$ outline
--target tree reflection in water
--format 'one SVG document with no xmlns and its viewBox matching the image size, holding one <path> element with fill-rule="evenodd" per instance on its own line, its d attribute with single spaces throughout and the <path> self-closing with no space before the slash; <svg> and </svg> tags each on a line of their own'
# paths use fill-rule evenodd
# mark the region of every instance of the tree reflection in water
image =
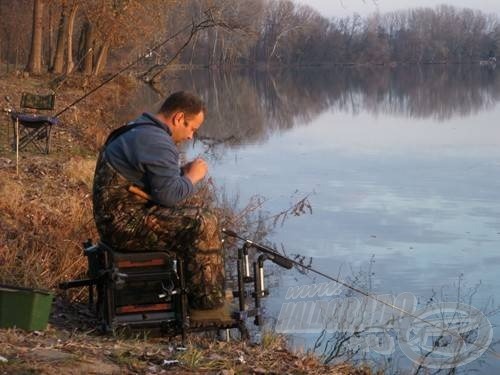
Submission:
<svg viewBox="0 0 500 375">
<path fill-rule="evenodd" d="M 500 98 L 500 83 L 494 70 L 474 66 L 458 65 L 447 66 L 435 65 L 431 66 L 390 68 L 376 67 L 324 69 L 288 69 L 260 71 L 254 70 L 241 70 L 228 72 L 207 70 L 173 72 L 163 83 L 165 94 L 180 90 L 189 90 L 199 93 L 207 102 L 208 114 L 205 125 L 199 135 L 234 145 L 263 142 L 273 133 L 308 124 L 316 117 L 327 111 L 350 113 L 356 115 L 363 111 L 373 115 L 386 114 L 410 118 L 432 118 L 442 121 L 458 116 L 465 117 L 493 107 Z M 124 118 L 145 108 L 153 108 L 161 103 L 163 97 L 146 86 L 138 90 L 133 105 L 120 114 Z"/>
</svg>

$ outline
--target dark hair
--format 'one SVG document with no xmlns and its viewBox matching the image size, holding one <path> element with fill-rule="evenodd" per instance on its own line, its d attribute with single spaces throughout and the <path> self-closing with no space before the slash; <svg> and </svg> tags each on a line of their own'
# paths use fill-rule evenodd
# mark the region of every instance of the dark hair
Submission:
<svg viewBox="0 0 500 375">
<path fill-rule="evenodd" d="M 172 93 L 168 98 L 167 98 L 160 108 L 159 112 L 168 115 L 175 113 L 173 112 L 181 111 L 188 115 L 196 115 L 201 112 L 206 113 L 206 108 L 204 103 L 197 95 L 183 91 Z"/>
</svg>

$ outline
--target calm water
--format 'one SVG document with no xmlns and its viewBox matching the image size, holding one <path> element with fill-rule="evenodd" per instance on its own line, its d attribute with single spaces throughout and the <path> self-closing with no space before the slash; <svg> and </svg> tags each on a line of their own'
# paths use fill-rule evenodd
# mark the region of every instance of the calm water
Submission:
<svg viewBox="0 0 500 375">
<path fill-rule="evenodd" d="M 265 210 L 275 214 L 309 193 L 313 214 L 288 218 L 283 225 L 276 228 L 269 240 L 293 253 L 313 258 L 313 267 L 364 288 L 376 295 L 409 292 L 417 297 L 421 308 L 428 300 L 467 303 L 487 313 L 496 309 L 500 296 L 500 76 L 493 71 L 481 68 L 431 67 L 423 69 L 308 70 L 268 73 L 242 72 L 235 74 L 185 73 L 170 77 L 168 91 L 184 88 L 196 91 L 206 99 L 210 113 L 201 135 L 225 142 L 207 150 L 208 146 L 198 143 L 186 150 L 190 158 L 202 154 L 210 160 L 210 174 L 228 195 L 239 195 L 242 204 L 258 193 L 266 198 Z M 279 272 L 267 306 L 270 327 L 278 316 L 287 290 L 291 286 L 325 281 L 296 271 Z M 397 351 L 392 355 L 379 355 L 367 349 L 364 357 L 389 367 L 388 373 L 395 373 L 394 368 L 415 369 L 414 365 Z M 500 373 L 499 359 L 486 352 L 480 359 L 459 368 L 463 373 L 476 369 L 481 374 Z M 151 92 L 141 92 L 131 113 L 150 108 L 161 98 Z M 293 345 L 310 349 L 319 334 L 290 334 Z M 500 338 L 500 316 L 492 312 L 488 317 L 494 327 L 493 343 Z M 324 345 L 317 350 L 320 355 L 326 349 Z M 490 347 L 500 352 L 500 345 Z"/>
</svg>

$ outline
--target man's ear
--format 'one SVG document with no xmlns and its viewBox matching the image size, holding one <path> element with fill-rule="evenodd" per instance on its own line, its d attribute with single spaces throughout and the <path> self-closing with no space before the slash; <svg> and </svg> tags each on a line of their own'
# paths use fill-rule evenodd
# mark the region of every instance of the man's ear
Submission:
<svg viewBox="0 0 500 375">
<path fill-rule="evenodd" d="M 184 112 L 176 112 L 173 119 L 174 126 L 177 126 L 178 124 L 182 124 L 184 123 L 184 119 L 185 115 Z"/>
</svg>

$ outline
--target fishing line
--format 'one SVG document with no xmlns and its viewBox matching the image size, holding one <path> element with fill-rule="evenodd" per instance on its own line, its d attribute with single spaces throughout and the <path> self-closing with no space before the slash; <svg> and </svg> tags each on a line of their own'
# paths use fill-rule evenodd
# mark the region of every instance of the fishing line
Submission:
<svg viewBox="0 0 500 375">
<path fill-rule="evenodd" d="M 500 354 L 496 352 L 488 346 L 486 348 L 483 346 L 474 342 L 467 343 L 461 335 L 442 327 L 403 309 L 398 306 L 382 300 L 371 294 L 363 290 L 313 268 L 311 266 L 307 266 L 297 261 L 284 256 L 273 249 L 263 245 L 254 242 L 239 235 L 235 232 L 231 230 L 223 228 L 222 232 L 227 235 L 238 239 L 257 249 L 267 253 L 271 253 L 277 257 L 283 258 L 299 267 L 315 273 L 327 279 L 335 282 L 357 293 L 374 300 L 379 303 L 398 311 L 401 313 L 428 325 L 450 335 L 451 336 L 460 340 L 464 344 L 470 344 L 480 349 L 487 351 L 498 359 L 500 359 Z"/>
</svg>

